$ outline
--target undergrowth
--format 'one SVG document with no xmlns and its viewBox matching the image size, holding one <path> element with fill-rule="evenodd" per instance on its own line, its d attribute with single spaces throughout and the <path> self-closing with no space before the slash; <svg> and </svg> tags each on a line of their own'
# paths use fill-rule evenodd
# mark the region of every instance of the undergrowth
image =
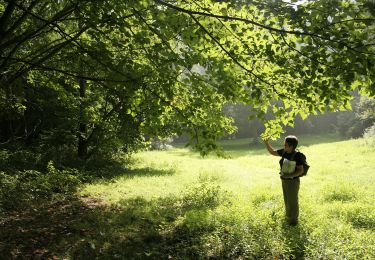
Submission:
<svg viewBox="0 0 375 260">
<path fill-rule="evenodd" d="M 306 144 L 301 143 L 301 149 L 307 155 L 311 168 L 309 175 L 301 179 L 300 202 L 300 221 L 297 227 L 289 227 L 284 220 L 284 207 L 279 178 L 277 174 L 278 158 L 267 155 L 262 147 L 245 149 L 247 144 L 236 140 L 234 151 L 229 150 L 232 160 L 213 157 L 202 159 L 185 149 L 176 149 L 166 152 L 146 152 L 134 156 L 132 163 L 119 162 L 103 165 L 99 160 L 84 168 L 63 167 L 58 163 L 50 161 L 33 168 L 30 160 L 19 160 L 19 167 L 10 164 L 10 155 L 2 157 L 0 161 L 4 167 L 0 174 L 0 194 L 1 212 L 0 255 L 6 258 L 112 259 L 375 259 L 375 208 L 372 200 L 375 195 L 373 173 L 375 151 L 361 140 L 340 141 L 336 139 L 315 145 L 313 135 Z"/>
</svg>

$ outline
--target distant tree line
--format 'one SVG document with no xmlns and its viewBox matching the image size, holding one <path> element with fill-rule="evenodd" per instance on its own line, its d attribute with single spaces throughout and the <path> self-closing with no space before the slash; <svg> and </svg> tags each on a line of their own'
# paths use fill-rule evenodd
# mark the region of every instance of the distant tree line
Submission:
<svg viewBox="0 0 375 260">
<path fill-rule="evenodd" d="M 284 130 L 289 133 L 293 133 L 298 135 L 303 134 L 314 134 L 337 133 L 346 138 L 355 138 L 362 137 L 365 132 L 369 132 L 375 125 L 375 99 L 362 95 L 354 94 L 351 103 L 352 109 L 345 111 L 328 112 L 316 115 L 311 115 L 304 120 L 300 117 L 296 117 L 294 121 L 294 127 L 288 127 Z M 259 138 L 260 134 L 264 131 L 264 125 L 252 115 L 252 109 L 248 106 L 240 104 L 231 104 L 224 107 L 225 113 L 234 119 L 234 123 L 237 129 L 236 132 L 226 138 Z"/>
</svg>

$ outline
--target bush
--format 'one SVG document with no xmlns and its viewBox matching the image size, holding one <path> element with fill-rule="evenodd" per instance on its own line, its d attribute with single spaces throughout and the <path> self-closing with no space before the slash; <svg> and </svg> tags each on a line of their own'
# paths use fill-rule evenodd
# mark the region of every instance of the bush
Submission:
<svg viewBox="0 0 375 260">
<path fill-rule="evenodd" d="M 375 122 L 373 125 L 365 129 L 363 136 L 365 138 L 372 139 L 370 138 L 375 138 Z"/>
<path fill-rule="evenodd" d="M 3 169 L 19 169 L 17 170 L 26 169 L 34 169 L 38 168 L 36 167 L 40 162 L 41 157 L 40 154 L 35 153 L 29 150 L 24 150 L 18 149 L 13 152 L 9 150 L 0 150 L 0 168 Z"/>
<path fill-rule="evenodd" d="M 375 124 L 370 127 L 366 128 L 363 135 L 363 145 L 370 148 L 373 147 L 375 147 Z"/>
<path fill-rule="evenodd" d="M 84 177 L 77 169 L 69 169 L 59 170 L 54 167 L 52 162 L 49 162 L 47 166 L 47 171 L 43 172 L 35 170 L 15 170 L 7 173 L 5 172 L 0 172 L 0 205 L 3 210 L 15 210 L 30 206 L 30 203 L 37 202 L 41 200 L 47 200 L 51 199 L 58 194 L 69 194 L 73 193 Z"/>
<path fill-rule="evenodd" d="M 212 185 L 208 183 L 201 183 L 189 189 L 185 194 L 183 198 L 183 204 L 184 208 L 191 209 L 196 209 L 213 208 L 219 205 L 221 201 L 221 195 L 220 186 Z"/>
<path fill-rule="evenodd" d="M 173 149 L 173 146 L 171 145 L 173 141 L 173 139 L 174 138 L 170 137 L 165 139 L 160 139 L 156 138 L 153 140 L 152 141 L 150 147 L 151 150 L 169 150 Z"/>
</svg>

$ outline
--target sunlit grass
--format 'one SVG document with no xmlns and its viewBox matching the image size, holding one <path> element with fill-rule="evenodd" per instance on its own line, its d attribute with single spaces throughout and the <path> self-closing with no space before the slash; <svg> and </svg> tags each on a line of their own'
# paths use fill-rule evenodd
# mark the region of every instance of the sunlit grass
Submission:
<svg viewBox="0 0 375 260">
<path fill-rule="evenodd" d="M 192 255 L 202 257 L 264 257 L 268 258 L 284 256 L 331 259 L 336 258 L 375 258 L 375 206 L 373 202 L 375 197 L 375 147 L 367 145 L 362 139 L 354 140 L 341 140 L 336 136 L 301 136 L 300 141 L 300 150 L 306 155 L 311 166 L 308 176 L 301 178 L 300 201 L 301 215 L 299 228 L 285 228 L 283 220 L 283 202 L 280 181 L 278 174 L 278 158 L 268 154 L 263 145 L 252 146 L 247 139 L 221 142 L 231 159 L 218 158 L 212 155 L 204 159 L 187 149 L 179 148 L 168 151 L 151 151 L 137 154 L 131 169 L 119 177 L 88 185 L 82 189 L 81 195 L 99 198 L 107 205 L 115 205 L 121 208 L 129 202 L 139 199 L 160 205 L 153 209 L 149 218 L 154 219 L 153 214 L 162 215 L 165 201 L 173 201 L 174 212 L 169 220 L 154 220 L 156 225 L 163 225 L 157 233 L 166 237 L 177 235 L 169 233 L 177 228 L 183 228 L 194 239 L 184 246 L 195 246 L 204 251 Z M 210 201 L 216 202 L 203 211 L 199 206 Z M 189 256 L 190 253 L 175 248 L 178 254 Z M 273 142 L 274 148 L 281 147 L 283 141 Z M 232 252 L 231 246 L 239 250 Z"/>
</svg>

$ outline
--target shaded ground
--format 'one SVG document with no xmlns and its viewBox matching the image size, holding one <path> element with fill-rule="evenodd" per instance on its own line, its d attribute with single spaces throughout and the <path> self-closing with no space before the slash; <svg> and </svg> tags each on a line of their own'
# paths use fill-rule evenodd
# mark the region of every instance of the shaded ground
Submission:
<svg viewBox="0 0 375 260">
<path fill-rule="evenodd" d="M 351 235 L 345 230 L 338 234 L 329 224 L 324 231 L 332 231 L 332 238 L 325 234 L 314 236 L 313 230 L 319 230 L 313 223 L 312 213 L 299 227 L 282 226 L 282 209 L 272 207 L 272 197 L 266 196 L 257 204 L 257 196 L 251 201 L 253 208 L 242 215 L 236 215 L 238 209 L 231 207 L 224 193 L 213 183 L 203 181 L 195 186 L 189 186 L 178 195 L 147 200 L 140 197 L 126 199 L 113 206 L 105 205 L 96 199 L 58 194 L 59 196 L 51 195 L 51 200 L 32 201 L 17 211 L 9 211 L 2 215 L 0 207 L 0 259 L 173 259 L 302 259 L 320 255 L 324 258 L 341 258 L 345 252 L 357 252 L 356 244 L 350 245 L 353 249 L 336 249 L 336 242 L 331 248 L 327 243 L 336 239 L 337 234 Z M 352 226 L 360 228 L 360 232 L 372 232 L 374 226 L 373 215 L 366 213 L 371 207 L 342 207 L 340 203 L 337 215 L 331 218 L 335 220 L 344 214 L 343 223 L 350 222 Z M 154 177 L 174 174 L 173 170 L 160 170 L 149 167 L 135 170 L 118 171 L 118 175 L 130 177 L 138 175 Z M 350 197 L 344 201 L 347 191 L 344 187 L 340 194 L 334 185 L 335 196 L 327 195 L 329 199 L 350 202 Z M 370 251 L 370 243 L 364 242 L 365 249 Z M 226 208 L 231 210 L 220 216 L 221 211 Z M 19 193 L 12 197 L 20 199 Z M 116 175 L 110 175 L 109 182 Z M 101 175 L 106 176 L 106 168 Z M 368 256 L 373 256 L 372 252 L 368 251 Z M 320 247 L 324 244 L 328 249 Z M 358 253 L 359 257 L 365 255 Z"/>
<path fill-rule="evenodd" d="M 47 259 L 45 258 L 57 259 L 56 252 L 53 251 L 57 243 L 62 242 L 62 248 L 64 248 L 64 240 L 69 241 L 71 237 L 82 235 L 86 230 L 77 228 L 77 224 L 91 212 L 99 203 L 94 200 L 87 200 L 83 202 L 76 197 L 70 196 L 54 203 L 44 202 L 38 205 L 33 205 L 23 211 L 17 212 L 8 212 L 0 222 L 1 235 L 0 236 L 0 251 L 4 259 L 22 258 L 27 259 Z M 66 247 L 72 246 L 67 244 Z"/>
<path fill-rule="evenodd" d="M 114 206 L 110 207 L 103 205 L 99 201 L 88 198 L 67 197 L 59 202 L 40 204 L 20 213 L 13 212 L 1 221 L 0 252 L 2 259 L 154 259 L 245 259 L 267 258 L 284 259 L 283 252 L 273 252 L 272 243 L 268 243 L 262 236 L 265 229 L 252 221 L 246 219 L 238 225 L 234 223 L 217 222 L 210 212 L 224 201 L 219 200 L 218 191 L 211 187 L 201 186 L 195 190 L 191 190 L 181 198 L 172 197 L 147 201 L 141 198 L 137 198 L 121 201 L 118 207 Z M 303 257 L 305 248 L 306 238 L 302 235 L 304 231 L 297 227 L 292 229 L 284 227 L 283 235 L 291 246 L 292 258 Z"/>
<path fill-rule="evenodd" d="M 201 234 L 209 231 L 213 228 L 207 223 L 203 223 L 206 227 L 191 231 L 185 221 L 192 221 L 187 218 L 177 224 L 173 223 L 190 211 L 199 212 L 197 216 L 203 219 L 197 224 L 202 226 L 202 221 L 206 220 L 207 209 L 217 207 L 218 201 L 209 196 L 194 201 L 194 194 L 186 196 L 182 200 L 175 198 L 167 198 L 148 201 L 141 198 L 136 198 L 123 201 L 119 207 L 114 206 L 110 207 L 103 205 L 97 200 L 89 198 L 78 198 L 73 196 L 67 197 L 60 201 L 52 203 L 46 202 L 31 206 L 22 212 L 11 212 L 0 221 L 0 254 L 2 259 L 61 259 L 65 258 L 74 259 L 142 259 L 147 258 L 156 259 L 172 258 L 176 254 L 195 259 L 199 253 L 199 248 L 195 251 L 187 248 L 193 243 L 198 243 Z"/>
</svg>

